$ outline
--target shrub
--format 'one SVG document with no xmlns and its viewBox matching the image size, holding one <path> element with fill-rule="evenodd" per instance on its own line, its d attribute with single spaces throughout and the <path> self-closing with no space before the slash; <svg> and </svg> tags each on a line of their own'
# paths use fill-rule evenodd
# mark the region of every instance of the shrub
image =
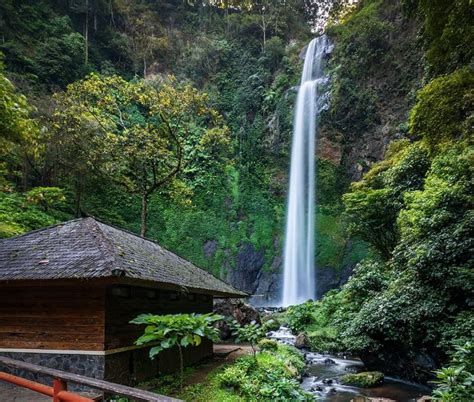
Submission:
<svg viewBox="0 0 474 402">
<path fill-rule="evenodd" d="M 470 135 L 472 123 L 472 114 L 474 110 L 474 74 L 471 67 L 466 67 L 447 76 L 443 76 L 433 80 L 418 93 L 417 102 L 410 115 L 410 133 L 415 136 L 420 136 L 433 148 L 441 143 Z"/>
<path fill-rule="evenodd" d="M 279 329 L 281 325 L 279 321 L 277 319 L 273 318 L 269 318 L 265 320 L 262 319 L 263 323 L 262 326 L 265 332 L 274 331 Z"/>
<path fill-rule="evenodd" d="M 287 319 L 289 328 L 295 333 L 299 333 L 305 330 L 306 327 L 315 322 L 315 315 L 314 317 L 315 309 L 315 303 L 311 301 L 302 304 L 289 307 L 287 311 Z"/>
<path fill-rule="evenodd" d="M 247 325 L 241 326 L 236 320 L 232 320 L 231 326 L 233 330 L 232 334 L 236 337 L 236 343 L 243 343 L 248 342 L 251 346 L 255 358 L 256 352 L 256 345 L 260 339 L 262 339 L 265 335 L 264 328 L 254 321 Z"/>
<path fill-rule="evenodd" d="M 246 400 L 306 400 L 307 396 L 301 389 L 297 380 L 304 365 L 304 361 L 303 356 L 292 348 L 282 345 L 275 345 L 278 347 L 270 352 L 263 351 L 257 355 L 255 359 L 249 356 L 243 357 L 237 360 L 234 365 L 228 367 L 221 373 L 217 375 L 218 383 L 223 387 L 232 387 L 232 389 Z"/>
<path fill-rule="evenodd" d="M 474 394 L 474 343 L 468 342 L 462 346 L 457 346 L 450 363 L 448 366 L 436 371 L 437 380 L 433 382 L 438 385 L 433 393 L 434 398 L 439 398 L 444 402 L 469 402 Z"/>
<path fill-rule="evenodd" d="M 262 351 L 275 351 L 278 349 L 278 345 L 277 341 L 269 339 L 263 339 L 258 342 L 259 349 Z"/>
</svg>

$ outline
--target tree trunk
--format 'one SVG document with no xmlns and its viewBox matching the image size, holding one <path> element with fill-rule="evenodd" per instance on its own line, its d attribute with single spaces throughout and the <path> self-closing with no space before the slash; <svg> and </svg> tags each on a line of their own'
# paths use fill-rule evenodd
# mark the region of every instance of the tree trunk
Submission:
<svg viewBox="0 0 474 402">
<path fill-rule="evenodd" d="M 84 181 L 82 173 L 79 173 L 77 177 L 76 178 L 76 184 L 75 205 L 75 216 L 76 218 L 80 218 L 82 214 L 82 210 L 81 206 L 82 202 L 82 196 L 84 185 Z"/>
<path fill-rule="evenodd" d="M 89 42 L 89 37 L 88 39 L 89 33 L 89 0 L 86 0 L 86 4 L 85 29 L 85 41 L 84 56 L 85 65 L 89 64 L 88 63 L 88 54 L 89 48 L 88 50 L 89 45 L 88 40 Z"/>
<path fill-rule="evenodd" d="M 180 391 L 182 391 L 183 387 L 184 368 L 183 354 L 181 344 L 180 346 L 179 340 L 177 344 L 177 345 L 179 353 L 180 365 Z"/>
<path fill-rule="evenodd" d="M 148 208 L 148 194 L 143 192 L 142 197 L 141 220 L 141 229 L 140 234 L 141 238 L 146 236 L 147 228 Z"/>
</svg>

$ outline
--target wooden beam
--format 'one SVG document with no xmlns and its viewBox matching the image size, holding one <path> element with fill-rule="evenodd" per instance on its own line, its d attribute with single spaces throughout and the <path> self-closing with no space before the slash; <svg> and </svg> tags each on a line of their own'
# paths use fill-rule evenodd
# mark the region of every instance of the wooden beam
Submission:
<svg viewBox="0 0 474 402">
<path fill-rule="evenodd" d="M 9 367 L 28 371 L 34 373 L 45 375 L 68 382 L 82 385 L 100 390 L 106 393 L 128 397 L 139 401 L 158 402 L 177 402 L 181 400 L 126 386 L 75 374 L 66 372 L 16 360 L 9 358 L 0 356 L 0 364 Z"/>
</svg>

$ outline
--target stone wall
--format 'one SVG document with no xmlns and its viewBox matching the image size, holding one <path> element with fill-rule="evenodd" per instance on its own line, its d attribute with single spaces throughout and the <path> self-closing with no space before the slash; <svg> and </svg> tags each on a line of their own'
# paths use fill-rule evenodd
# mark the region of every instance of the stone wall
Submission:
<svg viewBox="0 0 474 402">
<path fill-rule="evenodd" d="M 105 360 L 105 356 L 96 355 L 74 354 L 41 353 L 21 352 L 0 352 L 0 356 L 8 357 L 16 360 L 39 365 L 50 368 L 99 379 L 104 379 Z M 53 378 L 44 375 L 22 370 L 5 367 L 0 364 L 0 368 L 5 372 L 47 385 L 51 386 Z M 94 391 L 85 387 L 72 384 L 68 384 L 71 391 Z"/>
<path fill-rule="evenodd" d="M 67 372 L 130 386 L 155 378 L 160 374 L 170 374 L 179 370 L 179 359 L 177 349 L 165 350 L 154 360 L 149 359 L 149 348 L 137 349 L 104 355 L 52 353 L 10 352 L 0 352 L 0 356 L 8 357 L 13 359 Z M 211 356 L 213 352 L 212 342 L 204 339 L 200 346 L 183 349 L 184 365 L 191 365 Z M 24 378 L 51 386 L 53 380 L 50 376 L 37 374 L 22 370 L 5 367 L 0 364 L 0 370 Z M 72 391 L 78 391 L 95 392 L 87 387 L 68 383 L 68 388 Z"/>
</svg>

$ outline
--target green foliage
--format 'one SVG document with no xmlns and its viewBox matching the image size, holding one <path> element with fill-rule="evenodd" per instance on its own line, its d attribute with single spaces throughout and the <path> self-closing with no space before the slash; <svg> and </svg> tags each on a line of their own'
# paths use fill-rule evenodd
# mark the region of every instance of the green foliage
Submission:
<svg viewBox="0 0 474 402">
<path fill-rule="evenodd" d="M 462 346 L 457 345 L 448 366 L 436 371 L 437 380 L 433 382 L 437 385 L 433 393 L 434 397 L 445 402 L 469 402 L 474 394 L 474 346 L 470 341 Z"/>
<path fill-rule="evenodd" d="M 270 316 L 264 317 L 262 319 L 262 325 L 265 331 L 265 332 L 274 331 L 279 329 L 281 325 L 280 321 L 275 317 L 272 315 L 268 315 Z"/>
<path fill-rule="evenodd" d="M 255 322 L 251 322 L 251 323 L 243 326 L 239 324 L 235 319 L 231 324 L 232 331 L 232 335 L 236 336 L 235 341 L 238 343 L 250 343 L 253 351 L 254 357 L 256 356 L 256 346 L 259 341 L 265 336 L 265 328 L 259 324 Z"/>
<path fill-rule="evenodd" d="M 56 223 L 68 216 L 56 210 L 49 210 L 46 212 L 42 209 L 28 202 L 26 195 L 15 193 L 8 193 L 0 192 L 0 238 L 8 237 L 21 234 L 31 230 L 39 229 Z"/>
<path fill-rule="evenodd" d="M 474 72 L 472 67 L 466 67 L 447 76 L 443 76 L 435 79 L 418 92 L 417 102 L 410 115 L 410 131 L 412 135 L 421 136 L 431 148 L 438 147 L 445 142 L 469 137 L 472 133 L 472 125 L 474 109 Z"/>
<path fill-rule="evenodd" d="M 63 190 L 57 187 L 36 187 L 26 192 L 26 201 L 32 205 L 36 205 L 40 207 L 46 212 L 52 208 L 59 208 L 64 205 L 66 198 Z"/>
<path fill-rule="evenodd" d="M 187 165 L 184 174 L 197 178 L 199 172 L 219 174 L 227 161 L 230 141 L 227 128 L 218 112 L 208 106 L 207 95 L 198 91 L 189 84 L 176 83 L 173 76 L 158 83 L 140 80 L 128 82 L 118 76 L 102 76 L 92 73 L 84 80 L 72 83 L 64 94 L 57 94 L 58 109 L 55 115 L 57 129 L 63 139 L 62 143 L 68 142 L 73 145 L 82 142 L 81 151 L 85 150 L 84 161 L 89 169 L 93 166 L 95 173 L 111 178 L 113 183 L 122 185 L 127 192 L 140 195 L 142 200 L 142 215 L 141 234 L 145 236 L 147 229 L 148 199 L 157 189 L 169 184 Z M 186 192 L 185 182 L 174 182 L 171 191 Z"/>
<path fill-rule="evenodd" d="M 213 326 L 213 323 L 222 319 L 222 316 L 210 313 L 208 314 L 193 314 L 159 315 L 143 314 L 135 318 L 131 323 L 140 325 L 145 324 L 147 326 L 143 335 L 137 339 L 136 344 L 141 345 L 159 341 L 161 342 L 159 346 L 154 346 L 150 351 L 150 357 L 153 358 L 161 351 L 175 346 L 185 347 L 190 346 L 198 346 L 201 342 L 203 337 L 215 341 L 219 338 L 219 330 Z"/>
<path fill-rule="evenodd" d="M 28 137 L 33 135 L 37 129 L 34 122 L 30 117 L 32 109 L 25 96 L 18 93 L 15 87 L 5 75 L 3 61 L 3 56 L 0 52 L 0 131 L 1 135 L 0 139 L 2 147 L 6 146 L 7 142 L 13 142 L 18 143 L 26 140 Z M 3 157 L 4 149 L 0 155 Z"/>
<path fill-rule="evenodd" d="M 258 342 L 258 346 L 260 350 L 261 351 L 265 351 L 270 352 L 275 351 L 278 349 L 278 345 L 277 341 L 270 339 L 262 339 Z"/>
<path fill-rule="evenodd" d="M 70 82 L 81 77 L 87 70 L 84 64 L 84 49 L 85 41 L 83 35 L 75 31 L 69 16 L 59 16 L 47 2 L 30 3 L 25 1 L 15 2 L 8 0 L 0 6 L 0 11 L 4 19 L 4 23 L 1 28 L 4 40 L 1 48 L 6 55 L 7 65 L 16 72 L 27 74 L 29 79 L 38 80 L 52 87 L 58 86 L 64 86 Z"/>
<path fill-rule="evenodd" d="M 292 331 L 298 333 L 303 331 L 308 326 L 313 323 L 314 323 L 315 319 L 314 315 L 315 311 L 315 305 L 313 301 L 309 301 L 302 304 L 289 307 L 286 314 L 287 318 L 287 324 Z"/>
<path fill-rule="evenodd" d="M 427 48 L 426 57 L 428 61 L 432 75 L 437 75 L 451 72 L 458 68 L 471 62 L 474 55 L 471 44 L 474 40 L 474 30 L 472 26 L 472 20 L 474 16 L 474 12 L 471 0 L 458 0 L 454 1 L 434 0 L 418 0 L 418 11 L 424 18 L 424 36 L 427 42 Z"/>
<path fill-rule="evenodd" d="M 403 197 L 405 193 L 419 189 L 423 184 L 424 175 L 429 166 L 427 151 L 417 143 L 402 149 L 390 155 L 388 159 L 373 167 L 363 180 L 352 185 L 352 191 L 344 195 L 345 212 L 350 222 L 349 229 L 353 235 L 358 236 L 373 246 L 384 258 L 388 259 L 398 240 L 398 229 L 396 223 L 396 219 L 404 204 Z"/>
<path fill-rule="evenodd" d="M 304 359 L 294 348 L 278 345 L 277 349 L 270 352 L 263 351 L 256 356 L 256 360 L 249 357 L 244 357 L 237 360 L 235 364 L 225 369 L 222 373 L 217 376 L 219 382 L 221 386 L 230 388 L 236 393 L 245 399 L 268 400 L 307 400 L 308 396 L 302 391 L 296 379 L 304 366 Z"/>
<path fill-rule="evenodd" d="M 389 152 L 388 159 L 373 168 L 360 184 L 353 186 L 353 193 L 386 190 L 399 204 L 390 224 L 396 229 L 397 238 L 390 253 L 382 261 L 371 255 L 360 263 L 352 277 L 339 293 L 326 295 L 317 306 L 315 324 L 312 329 L 317 336 L 312 340 L 316 347 L 325 346 L 325 334 L 331 334 L 331 328 L 336 330 L 336 335 L 341 341 L 339 347 L 360 354 L 368 353 L 375 354 L 387 365 L 396 358 L 403 362 L 413 361 L 418 350 L 430 350 L 432 354 L 446 355 L 456 343 L 464 342 L 472 336 L 473 316 L 468 295 L 472 294 L 472 257 L 468 252 L 472 235 L 472 147 L 466 143 L 452 144 L 448 147 L 440 148 L 437 155 L 429 159 L 422 145 L 416 143 L 407 147 L 398 145 Z M 412 377 L 426 377 L 427 373 L 413 369 L 403 374 Z M 377 220 L 366 226 L 366 230 L 378 228 Z M 353 208 L 353 200 L 349 194 L 344 200 Z M 366 223 L 362 220 L 355 225 L 359 228 Z"/>
<path fill-rule="evenodd" d="M 144 345 L 159 342 L 159 345 L 151 347 L 149 354 L 152 359 L 156 357 L 162 350 L 177 347 L 179 352 L 180 364 L 180 384 L 182 389 L 183 369 L 184 371 L 182 349 L 191 346 L 200 346 L 203 337 L 216 342 L 219 338 L 219 331 L 213 324 L 217 321 L 221 320 L 223 317 L 216 314 L 193 314 L 160 315 L 146 314 L 140 315 L 130 322 L 139 325 L 147 325 L 142 336 L 137 339 L 135 343 L 138 345 Z"/>
<path fill-rule="evenodd" d="M 342 24 L 332 27 L 332 32 L 340 42 L 336 50 L 336 57 L 342 61 L 348 61 L 347 65 L 341 66 L 349 76 L 354 77 L 360 76 L 360 74 L 368 74 L 386 54 L 389 47 L 389 43 L 387 39 L 391 26 L 389 22 L 384 21 L 379 18 L 379 10 L 383 5 L 383 1 L 369 1 L 359 12 L 351 14 Z"/>
</svg>

